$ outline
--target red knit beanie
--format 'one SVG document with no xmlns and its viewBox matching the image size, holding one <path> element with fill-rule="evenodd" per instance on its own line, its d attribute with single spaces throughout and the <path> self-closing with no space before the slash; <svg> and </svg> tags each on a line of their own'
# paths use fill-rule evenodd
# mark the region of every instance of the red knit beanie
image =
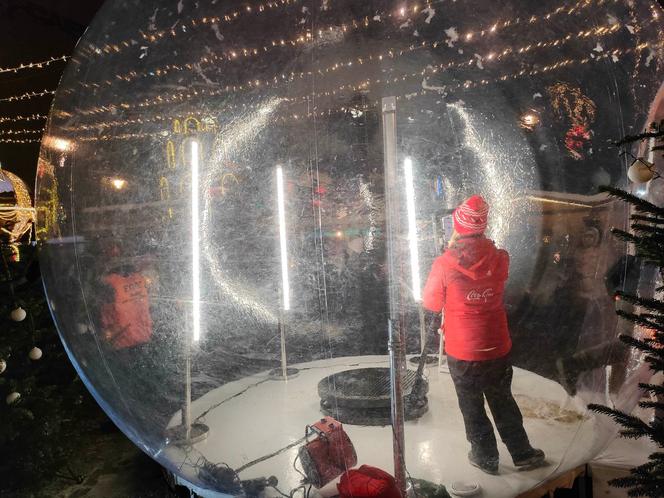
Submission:
<svg viewBox="0 0 664 498">
<path fill-rule="evenodd" d="M 483 233 L 487 225 L 489 207 L 485 200 L 480 195 L 473 195 L 457 207 L 453 214 L 454 228 L 459 234 L 466 235 Z"/>
</svg>

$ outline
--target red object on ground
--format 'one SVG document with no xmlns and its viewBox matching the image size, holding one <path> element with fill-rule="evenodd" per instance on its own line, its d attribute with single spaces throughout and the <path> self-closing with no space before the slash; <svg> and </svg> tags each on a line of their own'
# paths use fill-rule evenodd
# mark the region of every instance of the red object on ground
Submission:
<svg viewBox="0 0 664 498">
<path fill-rule="evenodd" d="M 434 262 L 423 292 L 423 306 L 434 312 L 444 311 L 445 350 L 451 357 L 468 361 L 479 361 L 499 358 L 510 352 L 512 346 L 503 301 L 504 286 L 508 276 L 509 256 L 506 251 L 497 249 L 491 240 L 481 237 L 460 238 L 456 243 Z"/>
<path fill-rule="evenodd" d="M 342 424 L 331 417 L 324 417 L 307 429 L 315 433 L 319 436 L 299 449 L 299 456 L 308 479 L 315 487 L 319 488 L 330 482 L 343 473 L 357 464 L 357 457 L 353 444 L 343 429 Z"/>
<path fill-rule="evenodd" d="M 340 498 L 402 498 L 401 494 L 396 484 L 395 478 L 383 470 L 367 465 L 363 465 L 358 469 L 353 469 L 345 472 L 337 486 Z"/>
</svg>

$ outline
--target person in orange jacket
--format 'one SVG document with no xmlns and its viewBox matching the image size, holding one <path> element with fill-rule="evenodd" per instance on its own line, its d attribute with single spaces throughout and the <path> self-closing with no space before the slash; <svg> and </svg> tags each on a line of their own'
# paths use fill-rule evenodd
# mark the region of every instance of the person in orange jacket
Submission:
<svg viewBox="0 0 664 498">
<path fill-rule="evenodd" d="M 471 464 L 490 474 L 498 474 L 499 456 L 494 430 L 484 408 L 485 397 L 499 433 L 507 447 L 517 468 L 528 469 L 543 465 L 545 457 L 543 451 L 532 447 L 524 428 L 522 414 L 512 395 L 511 386 L 513 372 L 509 354 L 512 346 L 503 301 L 503 295 L 509 268 L 509 255 L 484 236 L 488 218 L 489 206 L 481 196 L 475 195 L 463 202 L 453 213 L 454 232 L 447 249 L 434 262 L 423 292 L 423 306 L 433 312 L 444 312 L 445 320 L 444 327 L 445 345 L 450 373 L 453 381 L 471 450 L 468 457 Z"/>
</svg>

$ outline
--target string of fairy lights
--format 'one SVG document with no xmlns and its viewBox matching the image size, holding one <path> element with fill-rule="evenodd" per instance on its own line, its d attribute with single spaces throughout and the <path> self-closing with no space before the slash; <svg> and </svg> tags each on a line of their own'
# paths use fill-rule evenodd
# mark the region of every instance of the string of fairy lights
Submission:
<svg viewBox="0 0 664 498">
<path fill-rule="evenodd" d="M 42 127 L 38 129 L 4 129 L 0 130 L 0 144 L 33 144 L 40 143 L 44 128 Z M 35 62 L 22 63 L 16 66 L 4 67 L 0 67 L 0 75 L 5 74 L 16 74 L 23 71 L 36 70 L 40 70 L 48 68 L 54 64 L 65 62 L 71 58 L 69 56 L 63 55 L 58 57 L 52 57 L 48 59 Z M 45 97 L 51 97 L 55 95 L 55 90 L 45 89 L 41 91 L 29 91 L 16 95 L 0 98 L 0 103 L 5 103 L 20 102 Z M 0 125 L 11 124 L 27 123 L 43 121 L 47 119 L 46 115 L 36 113 L 28 115 L 4 116 L 0 115 Z M 38 135 L 38 137 L 30 137 L 30 135 Z"/>
<path fill-rule="evenodd" d="M 0 138 L 0 143 L 11 144 L 26 144 L 39 143 L 41 142 L 41 138 L 31 139 L 22 139 L 4 138 Z"/>
<path fill-rule="evenodd" d="M 439 93 L 443 91 L 452 91 L 461 89 L 468 90 L 520 78 L 535 76 L 561 69 L 584 65 L 593 62 L 609 59 L 613 60 L 632 53 L 641 51 L 651 47 L 647 44 L 642 44 L 636 47 L 627 49 L 617 49 L 594 58 L 586 57 L 579 59 L 565 59 L 538 69 L 528 70 L 524 69 L 517 72 L 502 75 L 496 78 L 467 81 L 429 89 L 425 88 L 406 94 L 396 95 L 397 101 L 405 99 L 412 100 L 430 93 Z M 283 122 L 287 121 L 329 116 L 336 113 L 347 113 L 353 108 L 345 107 L 324 109 L 313 112 L 305 112 L 301 114 L 293 114 L 276 119 Z M 374 80 L 373 84 L 379 82 L 389 84 L 398 82 L 399 78 L 396 78 L 392 81 Z M 366 82 L 361 88 L 367 88 L 371 86 L 371 82 Z M 664 47 L 664 43 L 659 43 L 658 48 Z"/>
<path fill-rule="evenodd" d="M 192 19 L 176 28 L 149 33 L 141 32 L 138 41 L 135 37 L 99 47 L 90 45 L 82 51 L 82 56 L 102 56 L 106 54 L 117 54 L 128 48 L 148 44 L 154 44 L 168 38 L 174 38 L 182 34 L 189 33 L 188 29 L 210 26 L 224 22 L 228 23 L 236 21 L 245 15 L 264 12 L 282 6 L 288 6 L 301 0 L 280 0 L 276 2 L 270 2 L 252 6 L 248 5 L 243 9 L 239 9 L 222 16 L 204 17 Z M 352 29 L 367 28 L 375 22 L 382 22 L 383 17 L 402 19 L 410 15 L 424 12 L 434 4 L 442 2 L 438 1 L 426 1 L 423 5 L 418 4 L 401 6 L 383 16 L 355 18 L 338 25 L 321 27 L 314 31 L 308 30 L 290 39 L 274 39 L 261 47 L 247 47 L 230 50 L 224 54 L 227 60 L 235 60 L 242 56 L 246 57 L 266 52 L 271 48 L 310 43 L 324 37 L 327 32 L 338 30 L 346 32 Z M 467 31 L 457 41 L 468 43 L 496 33 L 505 29 L 525 24 L 531 25 L 544 21 L 548 21 L 561 14 L 573 15 L 593 6 L 619 2 L 621 0 L 579 0 L 571 6 L 560 6 L 548 13 L 539 15 L 533 15 L 527 18 L 516 18 L 493 22 Z"/>
<path fill-rule="evenodd" d="M 393 81 L 403 81 L 407 79 L 423 77 L 430 73 L 434 74 L 475 65 L 480 61 L 489 62 L 497 62 L 509 56 L 517 56 L 537 50 L 561 46 L 575 39 L 606 36 L 615 33 L 621 28 L 621 24 L 616 24 L 598 27 L 576 33 L 569 33 L 555 40 L 532 42 L 520 47 L 506 49 L 501 52 L 494 51 L 459 62 L 448 62 L 435 65 L 431 64 L 424 69 L 396 77 Z M 178 103 L 202 97 L 217 97 L 227 93 L 258 88 L 274 88 L 286 85 L 295 79 L 314 75 L 313 71 L 305 73 L 292 73 L 288 76 L 284 74 L 271 80 L 252 80 L 243 85 L 226 86 L 222 89 L 198 89 L 172 94 L 161 94 L 151 99 L 147 99 L 135 104 L 125 102 L 111 106 L 101 106 L 86 110 L 79 110 L 80 115 L 92 115 L 111 111 L 116 108 L 127 110 L 138 108 L 146 108 L 158 105 Z M 379 54 L 371 54 L 351 60 L 336 63 L 324 69 L 319 70 L 318 74 L 324 77 L 328 74 L 343 69 L 352 69 L 355 65 L 361 65 L 370 61 L 379 61 L 389 58 L 395 58 L 416 49 L 438 44 L 440 42 L 423 42 L 415 47 L 403 50 L 388 49 Z M 308 99 L 334 96 L 339 92 L 350 90 L 365 90 L 368 86 L 363 82 L 352 84 L 347 83 L 333 89 L 311 93 L 298 97 L 280 97 L 283 102 L 294 103 Z M 90 125 L 81 125 L 76 131 L 98 128 L 106 128 L 128 124 L 143 124 L 142 118 L 133 118 L 129 120 L 121 120 L 97 123 Z M 389 79 L 373 81 L 377 84 L 389 82 Z M 155 119 L 159 122 L 167 118 L 157 115 Z"/>
<path fill-rule="evenodd" d="M 625 49 L 618 49 L 602 54 L 595 58 L 589 57 L 578 59 L 566 59 L 537 69 L 523 70 L 501 75 L 495 78 L 470 81 L 446 86 L 447 91 L 459 89 L 469 90 L 515 79 L 535 76 L 557 70 L 583 65 L 600 60 L 609 59 L 615 61 L 615 57 L 622 57 L 632 53 L 642 51 L 650 47 L 648 44 L 642 44 L 636 47 Z M 274 118 L 275 122 L 284 123 L 295 122 L 306 119 L 326 117 L 351 111 L 350 107 L 342 106 L 304 112 L 300 114 L 294 113 Z M 144 132 L 88 136 L 90 137 L 76 137 L 80 142 L 88 142 L 168 137 L 171 133 L 165 130 L 156 132 Z M 423 88 L 416 92 L 396 95 L 397 101 L 404 100 L 410 101 L 434 93 L 439 93 L 440 89 L 429 89 Z M 171 119 L 165 116 L 157 116 L 150 118 L 133 119 L 131 124 L 143 124 L 167 121 Z M 368 104 L 365 111 L 378 106 L 375 104 Z M 397 82 L 398 78 L 391 82 L 382 82 L 388 84 Z M 121 126 L 125 123 L 116 123 L 112 126 Z M 365 87 L 371 86 L 371 82 L 366 82 Z M 664 46 L 664 42 L 658 46 Z M 427 112 L 423 110 L 419 112 Z"/>
<path fill-rule="evenodd" d="M 32 99 L 45 96 L 51 96 L 55 95 L 55 90 L 44 90 L 39 92 L 26 92 L 22 94 L 8 97 L 4 98 L 0 98 L 0 103 L 5 102 L 12 102 Z"/>
<path fill-rule="evenodd" d="M 661 48 L 664 43 L 652 47 L 648 44 L 644 43 L 632 48 L 611 50 L 594 57 L 586 57 L 578 59 L 564 59 L 540 68 L 523 69 L 491 78 L 461 82 L 444 86 L 444 91 L 465 90 L 471 90 L 494 84 L 522 78 L 528 78 L 558 70 L 570 68 L 604 60 L 610 60 L 614 62 L 621 57 L 651 48 Z M 277 117 L 273 120 L 283 123 L 291 122 L 349 112 L 351 108 L 344 106 L 289 114 Z M 84 126 L 68 129 L 73 132 L 90 130 L 100 128 L 104 129 L 116 126 L 125 126 L 131 124 L 138 124 L 142 125 L 152 123 L 170 121 L 168 116 L 154 116 L 149 118 L 139 118 L 131 120 L 117 121 L 110 125 L 103 123 L 104 126 Z M 136 139 L 148 137 L 166 136 L 169 132 L 156 132 L 152 133 L 142 132 L 140 133 L 127 133 L 120 135 L 108 135 L 85 137 L 79 139 L 83 141 L 105 141 L 119 139 Z M 415 92 L 396 95 L 397 100 L 412 100 L 434 93 L 440 93 L 441 87 L 427 89 L 423 88 Z M 376 84 L 384 84 L 388 85 L 401 82 L 401 78 L 393 78 L 389 80 L 378 79 L 364 82 L 353 88 L 355 90 L 365 90 Z"/>
<path fill-rule="evenodd" d="M 32 134 L 39 134 L 43 133 L 43 128 L 38 130 L 32 129 L 4 130 L 0 130 L 0 137 L 5 136 L 19 135 Z"/>
<path fill-rule="evenodd" d="M 0 67 L 0 74 L 9 73 L 17 73 L 21 71 L 28 70 L 32 70 L 43 69 L 48 67 L 53 64 L 61 62 L 66 62 L 71 57 L 64 55 L 57 57 L 52 57 L 46 60 L 35 62 L 26 63 L 22 63 L 17 66 L 11 67 Z"/>
<path fill-rule="evenodd" d="M 21 115 L 8 117 L 6 116 L 0 116 L 0 124 L 7 123 L 14 123 L 45 120 L 49 117 L 48 116 L 40 114 L 25 115 L 27 116 Z"/>
<path fill-rule="evenodd" d="M 263 80 L 262 85 L 269 85 L 271 81 L 289 82 L 297 78 L 301 79 L 316 74 L 323 76 L 341 69 L 363 64 L 367 62 L 393 58 L 427 48 L 436 49 L 440 47 L 445 47 L 445 38 L 434 41 L 422 41 L 405 49 L 388 48 L 379 53 L 369 54 L 345 61 L 339 61 L 324 68 L 306 72 L 293 72 L 276 77 L 271 80 Z M 231 51 L 230 55 L 224 54 L 209 54 L 203 57 L 196 63 L 187 63 L 182 65 L 170 64 L 142 73 L 134 71 L 121 75 L 116 75 L 116 81 L 131 82 L 138 78 L 152 77 L 159 78 L 174 72 L 187 70 L 191 71 L 226 60 L 235 60 L 239 54 L 247 55 L 250 51 L 243 49 L 240 51 Z M 508 48 L 501 53 L 490 52 L 479 58 L 485 61 L 498 61 L 502 57 L 511 53 L 524 53 L 534 49 L 554 47 L 565 43 L 573 39 L 581 39 L 593 36 L 600 37 L 617 32 L 623 26 L 616 22 L 615 24 L 591 29 L 574 34 L 570 33 L 562 38 L 545 42 L 530 43 L 517 49 Z M 79 83 L 83 88 L 99 88 L 103 86 L 111 86 L 115 83 L 109 79 L 101 83 Z M 250 79 L 245 85 L 226 86 L 226 91 L 233 91 L 242 90 L 246 87 L 261 86 Z M 108 106 L 101 107 L 83 112 L 88 115 L 106 111 Z M 472 57 L 467 63 L 471 65 L 477 62 L 477 57 Z M 463 63 L 451 63 L 450 67 L 462 67 Z M 252 49 L 251 53 L 258 53 L 257 49 Z"/>
<path fill-rule="evenodd" d="M 446 46 L 446 38 L 431 42 L 423 41 L 402 49 L 390 48 L 380 52 L 337 62 L 313 71 L 283 74 L 264 80 L 253 79 L 238 85 L 230 85 L 220 89 L 195 89 L 184 92 L 160 95 L 137 103 L 121 102 L 80 110 L 80 115 L 95 115 L 136 108 L 143 109 L 158 105 L 177 103 L 201 97 L 215 97 L 229 92 L 286 86 L 295 79 L 301 79 L 314 75 L 324 77 L 345 69 L 350 70 L 367 63 L 396 58 L 415 51 Z M 203 64 L 214 64 L 225 61 L 232 62 L 266 53 L 273 49 L 301 44 L 315 44 L 317 39 L 326 37 L 326 32 L 355 30 L 369 27 L 390 17 L 404 18 L 424 11 L 439 1 L 416 5 L 404 6 L 381 17 L 354 19 L 340 25 L 323 27 L 315 31 L 305 31 L 291 38 L 272 40 L 261 48 L 237 48 L 207 55 L 196 64 L 168 65 L 140 73 L 134 71 L 116 76 L 114 80 L 95 83 L 80 83 L 85 88 L 94 88 L 147 77 L 161 77 L 173 71 L 196 70 Z M 605 37 L 618 32 L 624 25 L 616 22 L 575 33 L 569 33 L 555 40 L 535 41 L 521 46 L 477 55 L 465 60 L 431 65 L 421 70 L 398 76 L 343 84 L 335 88 L 296 97 L 282 97 L 283 102 L 293 104 L 315 98 L 334 96 L 341 92 L 366 90 L 373 85 L 391 84 L 472 66 L 480 62 L 484 64 L 505 60 L 509 57 L 549 48 L 558 47 L 577 39 Z M 563 5 L 541 15 L 491 22 L 457 34 L 456 44 L 469 44 L 510 28 L 521 25 L 535 25 L 563 15 L 575 15 L 593 6 L 620 2 L 617 0 L 580 0 L 570 5 Z M 448 89 L 482 87 L 492 81 L 506 81 L 512 77 L 530 76 L 575 64 L 586 64 L 594 60 L 620 57 L 628 53 L 641 51 L 650 45 L 641 42 L 636 48 L 608 51 L 595 57 L 575 60 L 564 59 L 540 68 L 524 69 L 496 79 L 476 79 L 443 86 Z M 219 16 L 190 19 L 186 25 L 190 29 L 222 23 L 229 23 L 251 14 L 257 14 L 300 3 L 302 0 L 279 0 L 274 2 L 260 3 Z M 140 32 L 139 40 L 131 39 L 99 47 L 90 46 L 82 51 L 84 56 L 118 53 L 139 43 L 153 44 L 169 37 L 179 36 L 180 31 L 173 29 L 149 33 Z M 102 122 L 70 128 L 76 132 L 168 121 L 169 117 L 159 114 L 148 118 L 135 118 Z M 21 64 L 15 67 L 0 68 L 0 74 L 48 67 L 54 63 L 67 61 L 70 57 L 62 56 L 38 62 Z M 55 95 L 54 91 L 44 90 L 2 98 L 0 102 L 14 102 Z M 27 116 L 0 116 L 0 124 L 45 120 L 47 116 L 34 114 Z M 40 140 L 17 136 L 21 131 L 0 134 L 0 143 L 30 143 Z M 298 119 L 315 113 L 287 115 L 283 119 Z M 23 133 L 41 134 L 43 130 L 23 130 Z M 659 17 L 657 9 L 652 8 L 653 21 Z M 135 134 L 123 134 L 127 138 L 140 138 Z M 422 89 L 422 95 L 430 90 Z"/>
<path fill-rule="evenodd" d="M 306 44 L 316 43 L 317 39 L 324 38 L 329 33 L 339 30 L 344 33 L 353 30 L 369 27 L 384 21 L 380 15 L 373 18 L 366 17 L 353 19 L 339 25 L 331 25 L 318 28 L 314 31 L 308 30 L 291 38 L 273 39 L 259 48 L 255 47 L 239 47 L 228 49 L 222 53 L 212 53 L 201 58 L 197 63 L 169 64 L 143 72 L 132 71 L 122 74 L 117 74 L 114 78 L 99 82 L 79 82 L 81 88 L 96 89 L 105 86 L 112 86 L 120 82 L 130 82 L 140 78 L 159 78 L 176 71 L 193 70 L 205 65 L 210 65 L 222 62 L 232 62 L 242 60 L 246 58 L 265 54 L 276 48 Z M 615 3 L 619 0 L 580 0 L 571 7 L 560 6 L 550 12 L 537 16 L 532 16 L 525 20 L 518 18 L 493 22 L 468 31 L 458 37 L 455 43 L 473 43 L 485 37 L 525 23 L 531 25 L 550 20 L 554 17 L 564 13 L 570 16 L 577 14 L 594 4 Z M 388 18 L 394 15 L 404 17 L 411 12 L 422 12 L 426 9 L 416 5 L 411 7 L 401 7 L 396 14 L 388 14 Z M 211 19 L 218 19 L 205 17 L 191 23 L 198 26 L 209 24 Z M 154 43 L 164 36 L 160 36 L 155 39 L 147 39 L 147 43 Z M 131 42 L 122 42 L 123 45 L 131 46 Z M 441 45 L 444 40 L 439 40 L 435 46 Z M 427 3 L 427 8 L 432 4 Z"/>
<path fill-rule="evenodd" d="M 81 56 L 85 58 L 119 53 L 128 48 L 138 46 L 145 43 L 155 43 L 167 37 L 174 38 L 182 34 L 187 34 L 189 29 L 195 29 L 204 26 L 212 26 L 236 21 L 250 15 L 259 15 L 265 12 L 269 12 L 279 8 L 301 3 L 301 0 L 277 0 L 246 5 L 241 9 L 234 10 L 219 16 L 208 16 L 192 19 L 179 25 L 177 29 L 174 27 L 167 30 L 161 30 L 147 33 L 140 31 L 136 38 L 127 39 L 99 47 L 91 44 L 81 50 Z"/>
</svg>

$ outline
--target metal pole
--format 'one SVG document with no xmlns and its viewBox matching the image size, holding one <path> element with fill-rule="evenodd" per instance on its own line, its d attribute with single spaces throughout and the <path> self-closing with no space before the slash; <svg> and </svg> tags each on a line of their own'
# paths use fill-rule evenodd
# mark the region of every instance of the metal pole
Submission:
<svg viewBox="0 0 664 498">
<path fill-rule="evenodd" d="M 399 234 L 400 200 L 397 175 L 396 97 L 384 97 L 382 101 L 382 111 L 385 181 L 388 268 L 389 314 L 388 324 L 389 340 L 391 395 L 391 409 L 393 436 L 394 475 L 401 494 L 405 497 L 407 488 L 404 455 L 405 446 L 404 421 L 403 377 L 406 366 L 404 346 L 405 342 L 400 303 L 401 267 L 400 269 L 401 238 Z"/>
<path fill-rule="evenodd" d="M 421 304 L 422 303 L 418 303 L 419 317 L 420 339 L 420 343 L 421 347 L 420 354 L 424 353 L 424 349 L 426 344 L 426 332 L 425 325 L 424 310 Z"/>
<path fill-rule="evenodd" d="M 279 320 L 280 338 L 281 346 L 280 344 L 281 354 L 281 364 L 282 376 L 284 380 L 287 379 L 287 361 L 286 352 L 285 333 L 284 316 L 283 309 L 280 309 Z"/>
<path fill-rule="evenodd" d="M 185 441 L 191 441 L 191 346 L 189 340 L 186 341 L 185 362 L 185 405 L 182 414 L 182 423 L 185 429 Z"/>
</svg>

